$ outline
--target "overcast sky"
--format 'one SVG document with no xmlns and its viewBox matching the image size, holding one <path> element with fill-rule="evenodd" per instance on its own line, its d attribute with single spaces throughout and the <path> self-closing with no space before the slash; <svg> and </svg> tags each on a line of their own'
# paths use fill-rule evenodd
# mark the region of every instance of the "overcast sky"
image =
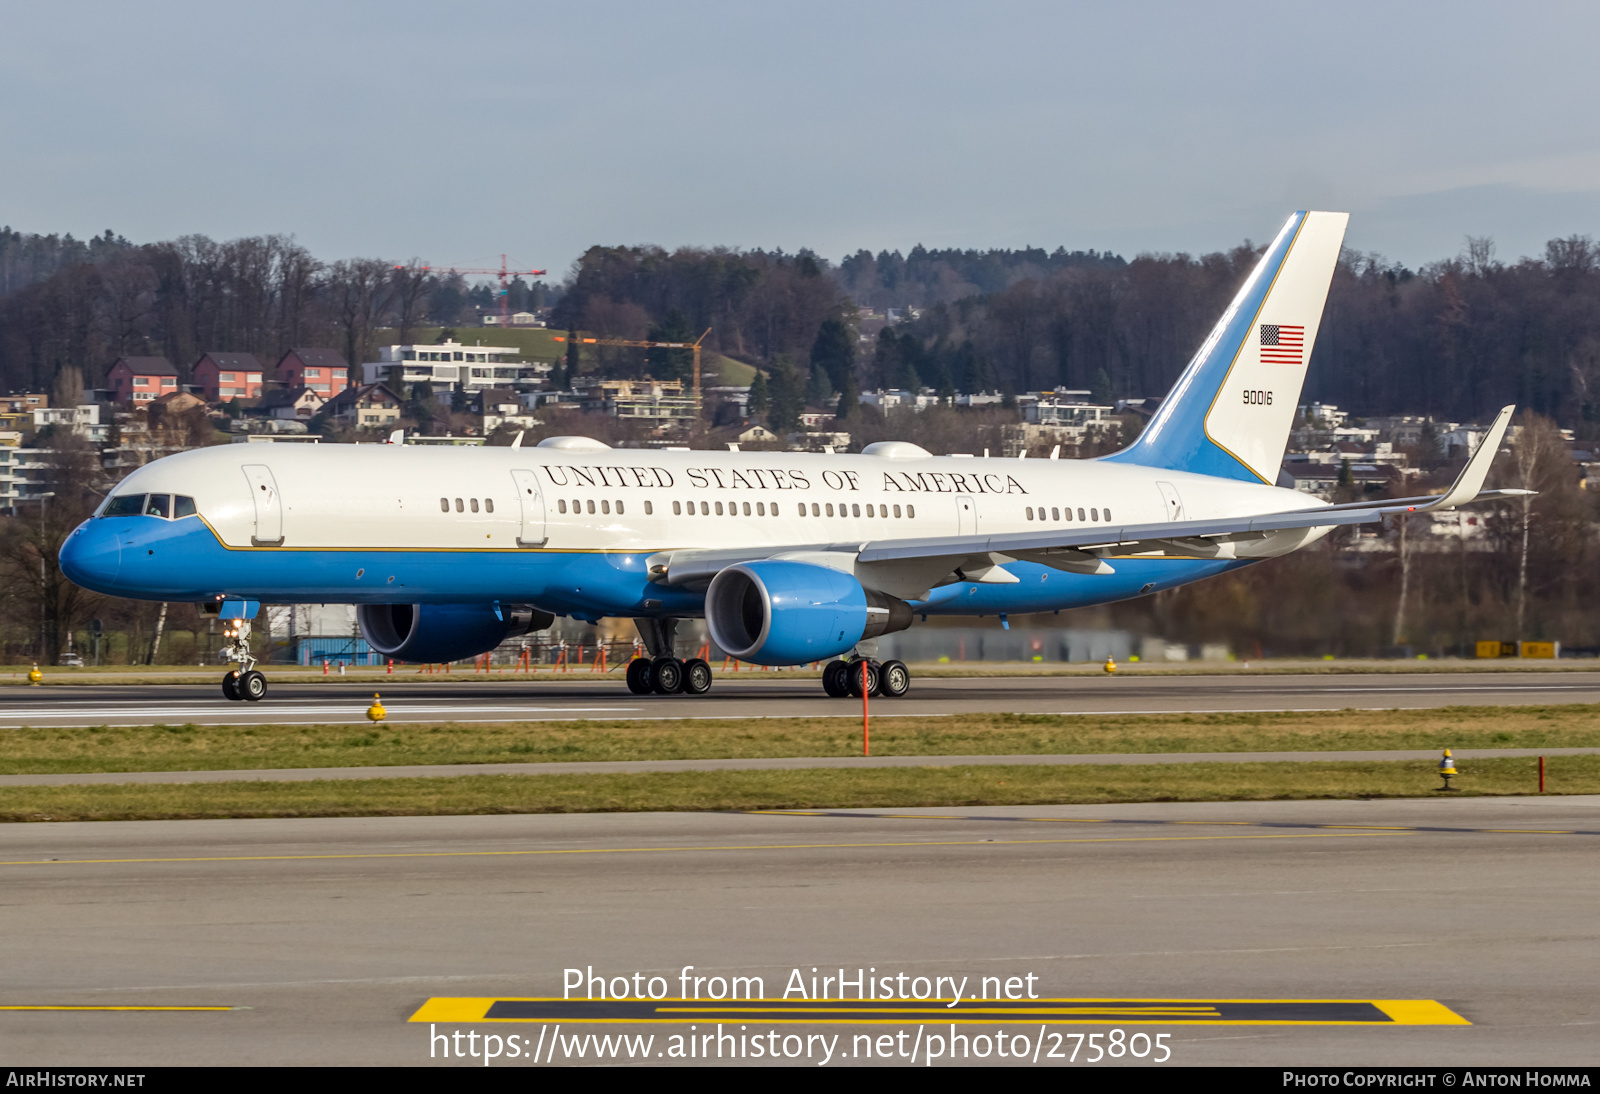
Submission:
<svg viewBox="0 0 1600 1094">
<path fill-rule="evenodd" d="M 108 228 L 142 243 L 196 232 L 217 237 L 291 233 L 323 259 L 369 255 L 461 265 L 511 259 L 561 273 L 593 243 L 810 248 L 834 260 L 859 248 L 1024 246 L 1202 252 L 1270 238 L 1288 211 L 1308 207 L 1351 211 L 1350 244 L 1411 265 L 1459 253 L 1465 234 L 1493 236 L 1502 259 L 1541 253 L 1548 237 L 1600 231 L 1600 126 L 1595 77 L 1600 5 L 1519 3 L 792 3 L 274 3 L 88 3 L 0 0 L 0 222 L 25 231 L 89 234 Z"/>
</svg>

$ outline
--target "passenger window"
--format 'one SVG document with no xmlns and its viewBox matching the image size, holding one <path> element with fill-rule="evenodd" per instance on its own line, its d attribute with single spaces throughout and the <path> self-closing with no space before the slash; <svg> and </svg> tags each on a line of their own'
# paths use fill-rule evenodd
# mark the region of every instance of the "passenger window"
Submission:
<svg viewBox="0 0 1600 1094">
<path fill-rule="evenodd" d="M 443 497 L 440 499 L 441 505 L 441 511 L 447 513 L 448 513 L 450 508 L 448 499 Z"/>
<path fill-rule="evenodd" d="M 901 511 L 901 506 L 895 505 L 893 508 L 893 514 L 896 519 L 900 518 L 902 514 Z"/>
<path fill-rule="evenodd" d="M 456 498 L 454 504 L 456 513 L 460 513 L 464 511 L 464 503 L 462 498 Z"/>
<path fill-rule="evenodd" d="M 775 517 L 779 515 L 779 508 L 777 503 L 771 503 L 770 512 L 771 516 Z"/>
<path fill-rule="evenodd" d="M 827 503 L 826 508 L 826 515 L 830 517 L 834 516 L 834 507 L 832 503 Z"/>
<path fill-rule="evenodd" d="M 700 504 L 700 511 L 701 515 L 710 515 L 709 503 L 702 501 Z M 720 505 L 719 507 L 719 514 L 720 512 Z"/>
<path fill-rule="evenodd" d="M 176 496 L 174 507 L 174 519 L 196 515 L 197 511 L 193 498 L 185 496 Z"/>
<path fill-rule="evenodd" d="M 751 506 L 749 502 L 743 502 L 743 515 L 747 516 L 751 515 Z"/>
<path fill-rule="evenodd" d="M 145 509 L 145 515 L 153 515 L 165 518 L 169 517 L 171 496 L 164 494 L 151 494 Z"/>
<path fill-rule="evenodd" d="M 1026 519 L 1030 521 L 1034 520 L 1034 512 L 1032 506 L 1026 508 Z"/>
<path fill-rule="evenodd" d="M 1072 521 L 1073 517 L 1073 511 L 1071 507 L 1065 507 L 1064 512 L 1066 521 Z"/>
<path fill-rule="evenodd" d="M 653 503 L 647 499 L 644 503 L 644 511 L 645 515 L 653 515 Z"/>
<path fill-rule="evenodd" d="M 494 513 L 494 507 L 492 499 L 484 499 L 484 503 L 485 511 L 489 513 Z"/>
<path fill-rule="evenodd" d="M 143 514 L 145 494 L 112 497 L 102 515 L 106 517 L 122 517 Z"/>
<path fill-rule="evenodd" d="M 587 513 L 592 516 L 596 511 L 595 503 L 592 499 L 587 502 Z"/>
<path fill-rule="evenodd" d="M 811 503 L 812 516 L 816 517 L 821 515 L 821 510 L 818 503 Z M 831 507 L 830 509 L 830 516 L 831 514 Z"/>
<path fill-rule="evenodd" d="M 765 516 L 765 504 L 759 501 L 756 505 L 756 516 Z"/>
<path fill-rule="evenodd" d="M 1093 521 L 1099 521 L 1100 519 L 1098 508 L 1090 508 L 1090 519 Z"/>
<path fill-rule="evenodd" d="M 678 500 L 673 502 L 673 515 L 682 515 L 681 504 Z M 648 512 L 649 503 L 646 503 Z"/>
<path fill-rule="evenodd" d="M 470 510 L 475 513 L 479 511 L 479 503 L 478 499 L 474 498 L 470 500 Z"/>
<path fill-rule="evenodd" d="M 907 518 L 915 518 L 915 513 L 914 506 L 908 504 L 907 509 Z"/>
<path fill-rule="evenodd" d="M 870 502 L 866 507 L 866 514 L 869 518 L 874 516 L 874 507 Z"/>
<path fill-rule="evenodd" d="M 860 517 L 861 513 L 859 504 L 851 504 L 852 515 L 856 517 Z"/>
<path fill-rule="evenodd" d="M 1060 512 L 1058 508 L 1052 506 L 1051 513 L 1051 521 L 1060 521 Z"/>
<path fill-rule="evenodd" d="M 1110 522 L 1112 518 L 1109 508 L 1103 511 L 1103 516 L 1105 521 Z"/>
<path fill-rule="evenodd" d="M 621 499 L 616 502 L 616 512 L 619 516 L 624 514 L 624 503 Z"/>
<path fill-rule="evenodd" d="M 1085 512 L 1083 508 L 1079 507 L 1077 511 L 1077 518 L 1080 522 L 1086 520 Z"/>
<path fill-rule="evenodd" d="M 715 503 L 715 515 L 723 515 L 723 504 L 720 500 Z"/>
<path fill-rule="evenodd" d="M 559 513 L 564 514 L 567 512 L 567 503 L 565 499 L 558 499 L 558 509 Z"/>
<path fill-rule="evenodd" d="M 610 502 L 607 500 L 602 500 L 600 504 L 602 514 L 610 515 Z"/>
</svg>

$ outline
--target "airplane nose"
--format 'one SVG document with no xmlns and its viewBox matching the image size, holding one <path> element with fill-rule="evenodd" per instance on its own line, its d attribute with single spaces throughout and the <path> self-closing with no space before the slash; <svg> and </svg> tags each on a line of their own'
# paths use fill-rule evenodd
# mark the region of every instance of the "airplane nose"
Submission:
<svg viewBox="0 0 1600 1094">
<path fill-rule="evenodd" d="M 78 527 L 67 539 L 60 551 L 59 561 L 62 572 L 76 584 L 99 592 L 109 592 L 120 572 L 120 544 L 114 531 L 103 526 L 103 522 L 90 520 Z"/>
</svg>

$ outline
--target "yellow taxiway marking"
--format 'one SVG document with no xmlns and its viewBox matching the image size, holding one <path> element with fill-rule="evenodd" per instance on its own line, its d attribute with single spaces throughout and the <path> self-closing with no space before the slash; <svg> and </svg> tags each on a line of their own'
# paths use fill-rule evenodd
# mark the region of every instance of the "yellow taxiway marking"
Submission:
<svg viewBox="0 0 1600 1094">
<path fill-rule="evenodd" d="M 982 1024 L 1001 1021 L 1083 1025 L 1108 1024 L 1213 1025 L 1471 1025 L 1470 1021 L 1435 1000 L 1300 999 L 1224 999 L 1064 998 L 1031 1000 L 1014 1004 L 977 1000 L 977 1005 L 952 1008 L 946 1000 L 908 1001 L 828 999 L 789 1003 L 768 999 L 712 1004 L 702 1000 L 567 1000 L 550 997 L 431 997 L 410 1016 L 408 1022 L 457 1023 L 473 1022 L 609 1024 L 660 1024 L 721 1015 L 787 1024 L 883 1024 L 938 1017 L 943 1023 Z M 1350 1007 L 1370 1008 L 1366 1015 L 1351 1014 Z M 1326 1007 L 1322 1015 L 1307 1011 Z M 604 1008 L 591 1017 L 590 1008 Z"/>
<path fill-rule="evenodd" d="M 232 1006 L 190 1006 L 84 1005 L 11 1004 L 13 1005 L 0 1005 L 0 1011 L 69 1011 L 100 1012 L 225 1012 L 240 1009 Z"/>
<path fill-rule="evenodd" d="M 217 856 L 178 856 L 168 857 L 0 861 L 0 867 L 25 867 L 118 864 L 153 864 L 388 859 L 419 859 L 453 857 L 505 857 L 732 851 L 766 851 L 832 849 L 899 848 L 1107 843 L 1334 838 L 1366 834 L 1355 832 L 1312 832 L 1308 833 L 1268 833 L 1244 835 L 1117 837 L 1097 837 L 1042 839 L 988 839 L 933 841 L 887 841 L 734 845 L 694 845 L 661 847 L 584 848 L 492 851 L 395 852 Z"/>
</svg>

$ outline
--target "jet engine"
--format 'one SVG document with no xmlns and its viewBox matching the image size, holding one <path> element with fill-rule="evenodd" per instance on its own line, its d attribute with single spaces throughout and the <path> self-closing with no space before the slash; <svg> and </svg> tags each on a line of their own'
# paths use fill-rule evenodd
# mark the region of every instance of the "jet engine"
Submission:
<svg viewBox="0 0 1600 1094">
<path fill-rule="evenodd" d="M 476 604 L 384 604 L 359 606 L 357 614 L 361 632 L 372 648 L 384 656 L 409 662 L 437 663 L 464 659 L 488 652 L 506 640 L 552 626 L 554 615 L 529 606 L 480 603 Z"/>
<path fill-rule="evenodd" d="M 741 660 L 757 664 L 790 665 L 828 658 L 849 651 L 859 641 L 910 627 L 913 612 L 907 602 L 864 587 L 854 577 L 829 568 L 796 561 L 768 560 L 725 567 L 713 579 L 706 595 L 706 618 L 711 635 L 721 649 Z"/>
</svg>

